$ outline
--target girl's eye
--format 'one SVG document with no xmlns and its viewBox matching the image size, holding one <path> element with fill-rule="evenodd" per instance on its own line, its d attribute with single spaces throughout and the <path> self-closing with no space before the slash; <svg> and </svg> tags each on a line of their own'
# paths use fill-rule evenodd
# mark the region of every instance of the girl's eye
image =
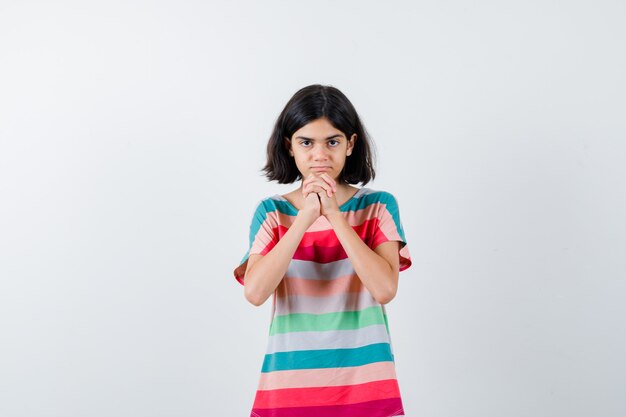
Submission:
<svg viewBox="0 0 626 417">
<path fill-rule="evenodd" d="M 328 141 L 332 148 L 333 147 L 337 146 L 339 143 L 339 141 L 333 139 Z M 311 141 L 307 140 L 303 140 L 299 143 L 307 148 Z"/>
</svg>

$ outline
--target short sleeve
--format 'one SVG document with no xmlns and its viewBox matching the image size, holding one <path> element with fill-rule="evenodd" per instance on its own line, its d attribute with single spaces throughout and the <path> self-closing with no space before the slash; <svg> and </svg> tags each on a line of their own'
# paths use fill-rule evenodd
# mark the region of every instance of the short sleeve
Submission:
<svg viewBox="0 0 626 417">
<path fill-rule="evenodd" d="M 372 241 L 372 249 L 387 241 L 400 241 L 399 258 L 399 270 L 402 271 L 410 267 L 412 263 L 402 223 L 400 217 L 400 213 L 397 199 L 391 193 L 385 192 L 381 192 L 377 217 L 378 223 L 375 229 Z"/>
<path fill-rule="evenodd" d="M 249 231 L 249 244 L 248 249 L 239 263 L 239 264 L 234 270 L 234 276 L 240 284 L 244 284 L 243 280 L 247 266 L 248 257 L 252 254 L 259 254 L 264 255 L 272 249 L 278 241 L 277 234 L 277 230 L 276 211 L 268 211 L 268 202 L 262 199 L 257 205 L 251 220 Z"/>
</svg>

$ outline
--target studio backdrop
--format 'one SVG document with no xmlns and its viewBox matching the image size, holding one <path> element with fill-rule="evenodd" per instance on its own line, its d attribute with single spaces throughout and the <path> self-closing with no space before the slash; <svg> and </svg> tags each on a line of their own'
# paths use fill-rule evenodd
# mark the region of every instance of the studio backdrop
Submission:
<svg viewBox="0 0 626 417">
<path fill-rule="evenodd" d="M 248 248 L 250 221 L 258 201 L 274 194 L 286 194 L 301 185 L 269 183 L 260 171 L 266 160 L 266 144 L 280 110 L 299 88 L 316 83 L 338 87 L 353 102 L 376 147 L 376 179 L 362 186 L 390 192 L 397 198 L 413 266 L 400 274 L 397 296 L 386 305 L 399 382 L 407 417 L 618 417 L 626 415 L 626 322 L 626 219 L 625 4 L 617 1 L 474 1 L 325 1 L 0 1 L 0 415 L 8 417 L 245 417 L 250 413 L 266 348 L 272 299 L 257 308 L 248 302 L 232 272 Z"/>
</svg>

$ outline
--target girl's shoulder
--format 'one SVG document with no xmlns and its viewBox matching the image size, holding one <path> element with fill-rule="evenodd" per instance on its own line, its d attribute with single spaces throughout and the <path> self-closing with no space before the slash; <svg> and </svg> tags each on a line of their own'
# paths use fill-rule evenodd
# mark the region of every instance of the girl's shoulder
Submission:
<svg viewBox="0 0 626 417">
<path fill-rule="evenodd" d="M 390 192 L 384 190 L 380 190 L 367 187 L 363 187 L 360 191 L 361 196 L 370 196 L 370 198 L 387 198 L 392 195 Z"/>
<path fill-rule="evenodd" d="M 279 194 L 273 194 L 257 200 L 255 207 L 255 212 L 258 214 L 265 214 L 278 211 L 285 214 L 293 215 L 297 215 L 297 210 L 293 207 L 289 201 Z"/>
<path fill-rule="evenodd" d="M 391 192 L 383 190 L 374 189 L 367 187 L 362 187 L 357 194 L 358 197 L 364 199 L 368 201 L 368 203 L 379 202 L 384 203 L 390 201 L 395 201 L 396 199 L 394 195 Z"/>
<path fill-rule="evenodd" d="M 380 190 L 369 188 L 365 188 L 362 192 L 359 199 L 354 202 L 354 210 L 364 209 L 368 207 L 372 207 L 376 216 L 381 216 L 385 213 L 391 213 L 396 216 L 399 211 L 399 207 L 398 200 L 393 193 L 385 190 Z"/>
<path fill-rule="evenodd" d="M 351 199 L 342 206 L 342 211 L 361 211 L 362 215 L 374 213 L 370 210 L 365 209 L 373 209 L 375 213 L 380 211 L 381 207 L 388 206 L 393 206 L 397 205 L 396 199 L 392 193 L 384 190 L 375 189 L 368 187 L 361 187 L 354 195 Z"/>
</svg>

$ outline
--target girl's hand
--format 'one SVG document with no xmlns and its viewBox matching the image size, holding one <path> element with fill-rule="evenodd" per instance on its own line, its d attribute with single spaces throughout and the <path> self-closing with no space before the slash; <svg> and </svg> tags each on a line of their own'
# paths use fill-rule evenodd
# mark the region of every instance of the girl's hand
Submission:
<svg viewBox="0 0 626 417">
<path fill-rule="evenodd" d="M 322 192 L 317 194 L 320 196 L 321 208 L 321 215 L 327 216 L 332 213 L 336 213 L 339 212 L 339 208 L 338 203 L 336 199 L 336 183 L 327 173 L 322 173 L 320 176 L 326 183 L 332 187 L 332 193 L 327 198 L 327 193 Z"/>
<path fill-rule="evenodd" d="M 319 197 L 317 193 L 309 186 L 314 179 L 313 173 L 306 178 L 308 179 L 304 179 L 302 185 L 302 191 L 305 203 L 304 202 L 304 207 L 301 211 L 302 215 L 304 215 L 309 223 L 312 224 L 321 214 L 321 206 Z M 309 187 L 305 190 L 305 187 Z"/>
<path fill-rule="evenodd" d="M 319 196 L 320 204 L 320 214 L 325 216 L 333 212 L 338 212 L 338 204 L 336 200 L 336 183 L 327 173 L 315 174 L 311 173 L 307 179 L 303 181 L 303 194 L 306 198 L 314 193 Z"/>
<path fill-rule="evenodd" d="M 300 211 L 306 218 L 309 225 L 313 223 L 321 214 L 321 208 L 319 196 L 316 193 L 312 192 L 305 196 L 304 208 Z"/>
</svg>

